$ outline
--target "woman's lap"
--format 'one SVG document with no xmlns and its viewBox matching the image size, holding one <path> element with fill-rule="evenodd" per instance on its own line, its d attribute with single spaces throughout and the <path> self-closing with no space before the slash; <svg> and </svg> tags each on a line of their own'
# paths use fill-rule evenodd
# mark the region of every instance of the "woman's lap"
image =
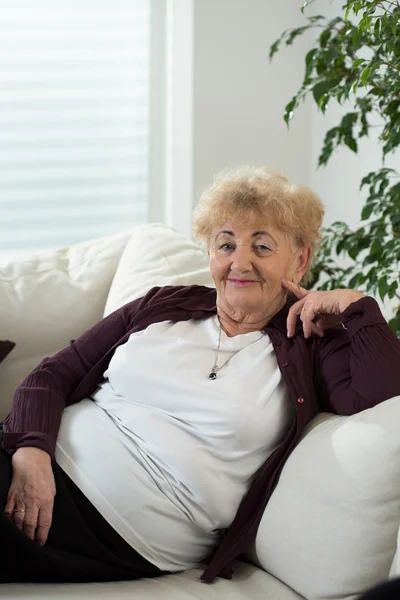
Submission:
<svg viewBox="0 0 400 600">
<path fill-rule="evenodd" d="M 400 578 L 398 578 L 393 580 L 382 583 L 367 592 L 359 597 L 359 600 L 399 600 L 400 596 Z"/>
<path fill-rule="evenodd" d="M 41 547 L 16 528 L 12 521 L 3 512 L 12 475 L 11 459 L 5 451 L 0 449 L 0 535 L 3 557 L 0 562 L 0 583 L 11 582 L 59 582 L 129 580 L 141 577 L 155 577 L 163 573 L 137 553 L 113 530 L 93 506 L 67 476 L 57 464 L 53 465 L 57 491 L 54 504 L 53 521 L 46 544 Z"/>
</svg>

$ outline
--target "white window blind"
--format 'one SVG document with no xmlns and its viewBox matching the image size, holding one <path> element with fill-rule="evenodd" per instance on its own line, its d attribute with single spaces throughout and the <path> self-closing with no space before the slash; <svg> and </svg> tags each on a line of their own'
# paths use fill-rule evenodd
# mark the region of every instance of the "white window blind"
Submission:
<svg viewBox="0 0 400 600">
<path fill-rule="evenodd" d="M 2 256 L 46 248 L 62 247 L 82 240 L 109 234 L 146 221 L 148 213 L 149 161 L 150 0 L 0 0 L 0 252 Z"/>
</svg>

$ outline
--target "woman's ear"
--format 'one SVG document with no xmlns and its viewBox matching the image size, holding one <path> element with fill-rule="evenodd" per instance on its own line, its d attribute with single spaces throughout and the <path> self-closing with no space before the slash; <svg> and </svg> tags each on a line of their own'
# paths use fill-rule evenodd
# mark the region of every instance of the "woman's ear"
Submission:
<svg viewBox="0 0 400 600">
<path fill-rule="evenodd" d="M 299 284 L 303 277 L 310 263 L 312 256 L 312 250 L 311 246 L 306 246 L 298 249 L 296 253 L 295 270 L 293 274 L 293 279 L 294 283 Z"/>
</svg>

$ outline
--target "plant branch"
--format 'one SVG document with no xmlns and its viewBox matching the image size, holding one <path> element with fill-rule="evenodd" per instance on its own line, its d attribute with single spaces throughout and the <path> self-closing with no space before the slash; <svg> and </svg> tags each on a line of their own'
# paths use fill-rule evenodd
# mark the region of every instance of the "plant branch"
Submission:
<svg viewBox="0 0 400 600">
<path fill-rule="evenodd" d="M 360 288 L 385 300 L 386 298 L 400 300 L 400 172 L 385 167 L 385 156 L 400 147 L 400 87 L 399 16 L 400 0 L 345 0 L 337 18 L 309 17 L 307 26 L 285 32 L 271 48 L 270 58 L 278 51 L 280 42 L 286 40 L 288 46 L 299 35 L 312 28 L 323 31 L 307 53 L 303 83 L 286 107 L 285 120 L 288 125 L 301 100 L 311 95 L 324 114 L 329 102 L 334 100 L 352 105 L 336 127 L 330 127 L 325 136 L 318 164 L 326 165 L 339 147 L 345 145 L 355 153 L 359 151 L 358 140 L 372 133 L 372 129 L 380 129 L 378 143 L 382 151 L 382 158 L 376 169 L 362 178 L 360 188 L 370 191 L 362 208 L 361 225 L 353 231 L 344 221 L 335 223 L 325 230 L 315 266 L 313 287 L 322 278 L 321 289 L 332 289 L 336 287 Z M 400 304 L 395 309 L 389 325 L 400 338 Z M 344 268 L 341 261 L 342 256 L 350 257 L 349 266 Z M 305 0 L 302 11 L 311 4 L 317 0 Z M 353 13 L 360 16 L 355 21 L 348 18 Z"/>
</svg>

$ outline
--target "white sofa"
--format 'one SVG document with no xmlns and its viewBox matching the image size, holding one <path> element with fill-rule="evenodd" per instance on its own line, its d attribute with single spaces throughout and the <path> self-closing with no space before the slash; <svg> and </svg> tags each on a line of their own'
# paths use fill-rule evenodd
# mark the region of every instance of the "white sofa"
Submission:
<svg viewBox="0 0 400 600">
<path fill-rule="evenodd" d="M 0 584 L 1 599 L 22 598 L 130 599 L 143 600 L 172 600 L 228 598 L 232 600 L 351 600 L 380 581 L 400 574 L 400 558 L 396 552 L 400 518 L 400 399 L 393 398 L 375 408 L 350 417 L 321 414 L 312 422 L 286 464 L 278 485 L 265 511 L 254 547 L 248 551 L 247 561 L 236 561 L 234 578 L 230 581 L 219 579 L 210 586 L 199 581 L 201 569 L 151 580 L 100 584 L 49 585 L 29 584 Z M 156 285 L 173 284 L 212 284 L 205 253 L 192 242 L 162 225 L 152 224 L 104 238 L 85 242 L 64 250 L 44 253 L 0 267 L 0 339 L 14 340 L 17 345 L 0 366 L 0 420 L 5 417 L 11 405 L 13 392 L 22 379 L 45 357 L 54 353 L 107 314 Z"/>
</svg>

